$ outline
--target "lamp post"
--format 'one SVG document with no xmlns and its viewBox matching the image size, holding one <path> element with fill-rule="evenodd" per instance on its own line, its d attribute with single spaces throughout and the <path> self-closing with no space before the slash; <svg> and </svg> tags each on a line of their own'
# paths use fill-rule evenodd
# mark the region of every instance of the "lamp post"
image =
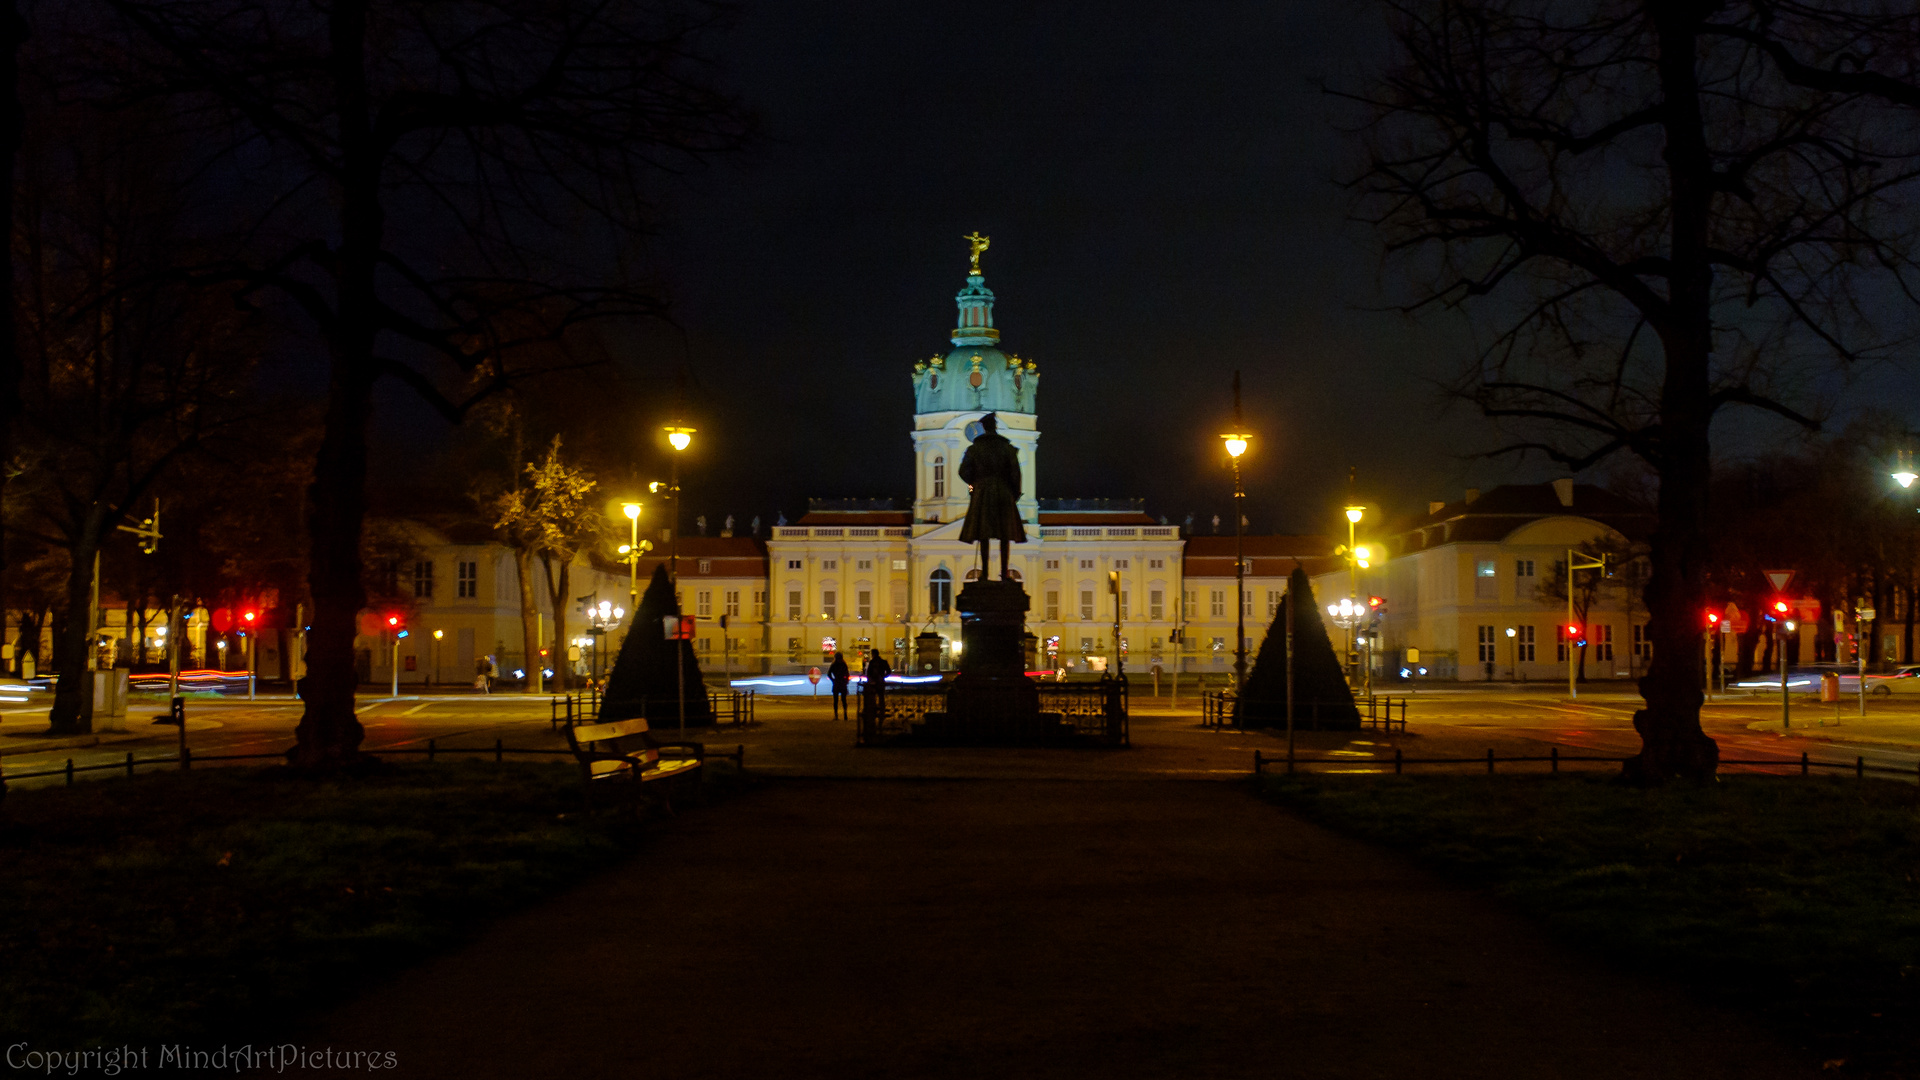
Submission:
<svg viewBox="0 0 1920 1080">
<path fill-rule="evenodd" d="M 1363 610 L 1358 604 L 1358 570 L 1370 567 L 1371 551 L 1366 547 L 1357 545 L 1356 537 L 1357 525 L 1364 517 L 1364 505 L 1350 505 L 1343 508 L 1349 531 L 1349 543 L 1335 552 L 1344 557 L 1349 564 L 1350 574 L 1350 605 Z M 1358 673 L 1353 669 L 1357 661 L 1353 628 L 1358 625 L 1357 616 L 1354 621 L 1340 624 L 1349 630 L 1345 668 L 1350 682 L 1358 682 Z"/>
<path fill-rule="evenodd" d="M 1234 478 L 1235 565 L 1236 589 L 1236 643 L 1234 653 L 1235 688 L 1237 692 L 1244 684 L 1246 673 L 1245 595 L 1244 523 L 1244 505 L 1245 495 L 1240 468 L 1240 458 L 1248 449 L 1251 436 L 1245 433 L 1241 415 L 1239 372 L 1234 375 L 1234 431 L 1221 436 L 1230 459 Z"/>
<path fill-rule="evenodd" d="M 1577 697 L 1576 671 L 1574 654 L 1576 633 L 1583 633 L 1585 628 L 1574 623 L 1574 572 L 1583 569 L 1594 569 L 1604 572 L 1606 568 L 1606 558 L 1581 557 L 1574 549 L 1568 549 L 1566 585 L 1567 597 L 1567 621 L 1562 630 L 1567 649 L 1569 698 Z"/>
<path fill-rule="evenodd" d="M 677 545 L 681 507 L 678 467 L 679 457 L 690 445 L 695 429 L 674 424 L 665 428 L 669 443 L 675 452 L 670 459 L 670 478 L 666 488 L 673 502 L 672 518 L 669 533 L 669 579 L 675 584 L 677 601 Z M 660 490 L 661 486 L 657 482 L 652 485 L 653 490 Z M 633 514 L 637 522 L 637 509 Z"/>
<path fill-rule="evenodd" d="M 444 629 L 435 629 L 432 633 L 433 644 L 431 652 L 431 665 L 428 675 L 428 686 L 433 685 L 437 676 L 438 664 L 438 648 L 444 637 Z"/>
<path fill-rule="evenodd" d="M 1914 454 L 1910 448 L 1896 451 L 1896 464 L 1890 475 L 1911 497 L 1916 479 L 1920 479 L 1920 473 L 1915 473 Z M 1920 516 L 1909 516 L 1908 545 L 1906 564 L 1910 572 L 1914 564 L 1915 552 L 1914 534 L 1916 527 L 1920 527 Z M 1910 636 L 1903 649 L 1907 662 L 1912 660 Z M 1916 508 L 1916 515 L 1920 515 L 1920 508 Z"/>
<path fill-rule="evenodd" d="M 1509 641 L 1510 647 L 1510 682 L 1517 682 L 1517 632 L 1516 627 L 1505 627 L 1505 635 Z"/>
<path fill-rule="evenodd" d="M 630 568 L 630 609 L 638 611 L 637 584 L 637 563 L 642 548 L 638 536 L 638 521 L 642 509 L 640 503 L 628 502 L 621 507 L 630 524 L 630 544 L 621 548 L 620 553 L 625 556 Z"/>
</svg>

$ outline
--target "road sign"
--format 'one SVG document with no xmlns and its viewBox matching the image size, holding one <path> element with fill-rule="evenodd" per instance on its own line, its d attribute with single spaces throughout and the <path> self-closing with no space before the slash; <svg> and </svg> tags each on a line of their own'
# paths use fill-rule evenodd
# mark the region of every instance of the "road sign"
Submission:
<svg viewBox="0 0 1920 1080">
<path fill-rule="evenodd" d="M 1785 570 L 1770 570 L 1764 571 L 1764 575 L 1776 591 L 1784 591 L 1795 576 L 1795 570 L 1789 569 Z"/>
<path fill-rule="evenodd" d="M 810 683 L 817 685 L 820 680 L 822 673 L 820 668 L 816 666 L 809 669 L 808 676 Z"/>
</svg>

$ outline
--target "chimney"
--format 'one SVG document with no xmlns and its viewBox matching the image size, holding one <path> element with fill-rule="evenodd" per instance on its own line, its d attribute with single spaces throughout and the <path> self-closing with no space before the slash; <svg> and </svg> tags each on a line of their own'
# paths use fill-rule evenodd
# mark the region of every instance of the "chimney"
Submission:
<svg viewBox="0 0 1920 1080">
<path fill-rule="evenodd" d="M 1480 490 L 1476 488 L 1469 488 L 1465 490 L 1464 503 L 1469 505 L 1476 501 L 1480 495 Z"/>
<path fill-rule="evenodd" d="M 1573 507 L 1574 483 L 1573 477 L 1555 479 L 1552 484 L 1560 505 L 1564 507 Z"/>
<path fill-rule="evenodd" d="M 1447 505 L 1441 501 L 1429 501 L 1429 515 L 1433 515 L 1438 513 Z"/>
</svg>

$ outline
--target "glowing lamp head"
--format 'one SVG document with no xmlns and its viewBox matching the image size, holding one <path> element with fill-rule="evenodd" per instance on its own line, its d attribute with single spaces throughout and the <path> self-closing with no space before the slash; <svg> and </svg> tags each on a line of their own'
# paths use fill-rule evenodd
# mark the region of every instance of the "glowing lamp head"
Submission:
<svg viewBox="0 0 1920 1080">
<path fill-rule="evenodd" d="M 627 555 L 631 552 L 631 545 L 623 544 L 618 547 L 618 554 Z"/>
<path fill-rule="evenodd" d="M 1512 638 L 1516 637 L 1517 631 L 1515 627 L 1507 627 L 1504 634 L 1511 639 Z"/>
<path fill-rule="evenodd" d="M 440 629 L 435 629 L 432 634 L 435 640 L 442 640 L 444 636 L 444 630 Z"/>
<path fill-rule="evenodd" d="M 696 429 L 674 425 L 666 428 L 669 442 L 676 451 L 685 451 L 691 443 L 691 435 L 695 433 Z"/>
<path fill-rule="evenodd" d="M 1910 471 L 1901 470 L 1891 474 L 1892 478 L 1903 488 L 1909 488 L 1916 479 L 1920 479 L 1920 475 Z"/>
<path fill-rule="evenodd" d="M 1915 480 L 1920 478 L 1920 473 L 1915 472 L 1912 450 L 1901 450 L 1896 452 L 1896 460 L 1895 469 L 1891 472 L 1891 476 L 1903 489 L 1911 487 Z"/>
<path fill-rule="evenodd" d="M 623 504 L 623 511 L 626 517 L 630 520 L 637 520 L 641 512 L 641 508 L 640 504 L 631 502 Z"/>
<path fill-rule="evenodd" d="M 1356 524 L 1362 520 L 1364 508 L 1360 506 L 1350 506 L 1345 508 L 1345 515 L 1348 521 Z"/>
<path fill-rule="evenodd" d="M 1225 448 L 1230 457 L 1236 460 L 1244 454 L 1249 446 L 1250 436 L 1246 434 L 1230 433 L 1221 436 L 1224 442 Z"/>
<path fill-rule="evenodd" d="M 1793 620 L 1789 619 L 1784 622 L 1784 626 L 1786 631 L 1791 633 L 1797 631 L 1797 623 Z"/>
</svg>

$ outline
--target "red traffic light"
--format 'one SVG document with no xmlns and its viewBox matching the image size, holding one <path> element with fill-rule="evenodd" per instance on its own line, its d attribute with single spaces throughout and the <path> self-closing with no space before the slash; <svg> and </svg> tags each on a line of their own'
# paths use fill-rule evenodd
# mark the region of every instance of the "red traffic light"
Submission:
<svg viewBox="0 0 1920 1080">
<path fill-rule="evenodd" d="M 1581 628 L 1579 624 L 1570 624 L 1565 625 L 1564 629 L 1569 640 L 1573 640 L 1581 637 Z"/>
<path fill-rule="evenodd" d="M 1774 611 L 1779 614 L 1785 614 L 1789 612 L 1791 607 L 1788 602 L 1781 600 L 1776 600 L 1773 605 Z"/>
<path fill-rule="evenodd" d="M 256 620 L 256 611 L 248 610 L 244 612 L 243 617 L 244 621 L 250 624 Z"/>
<path fill-rule="evenodd" d="M 395 615 L 391 615 L 387 618 L 387 622 L 390 627 L 398 627 L 401 621 L 399 616 Z"/>
<path fill-rule="evenodd" d="M 1368 607 L 1373 610 L 1377 610 L 1383 607 L 1386 603 L 1386 598 L 1379 596 L 1369 596 L 1368 601 Z"/>
<path fill-rule="evenodd" d="M 1706 613 L 1706 623 L 1708 627 L 1712 627 L 1717 626 L 1720 622 L 1722 617 L 1720 613 L 1711 610 Z"/>
</svg>

